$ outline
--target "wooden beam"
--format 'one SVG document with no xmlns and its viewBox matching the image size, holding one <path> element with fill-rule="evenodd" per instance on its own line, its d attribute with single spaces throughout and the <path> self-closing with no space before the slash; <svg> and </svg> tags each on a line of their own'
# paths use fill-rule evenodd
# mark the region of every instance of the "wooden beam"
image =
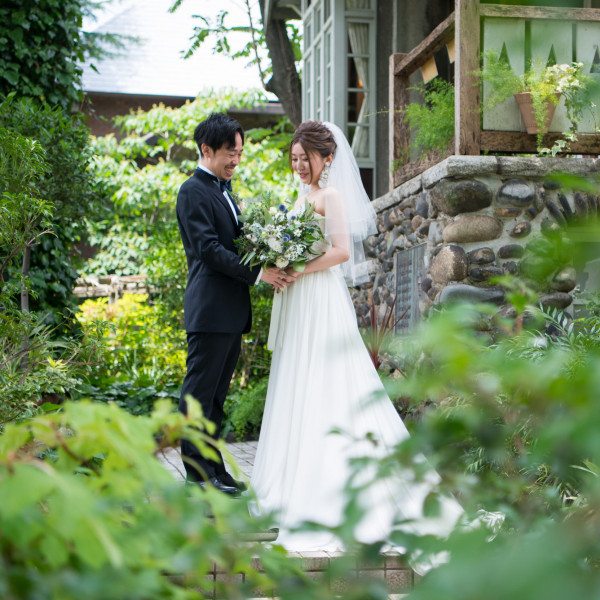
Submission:
<svg viewBox="0 0 600 600">
<path fill-rule="evenodd" d="M 404 55 L 404 59 L 397 64 L 395 73 L 397 74 L 403 71 L 414 72 L 429 60 L 436 53 L 454 37 L 454 23 L 455 13 L 452 13 L 425 38 L 421 43 L 408 53 Z"/>
<path fill-rule="evenodd" d="M 389 88 L 389 161 L 390 176 L 389 181 L 389 191 L 393 190 L 395 186 L 394 169 L 394 163 L 402 154 L 409 151 L 410 138 L 408 126 L 404 119 L 404 111 L 409 102 L 409 75 L 406 71 L 396 74 L 396 65 L 405 58 L 406 54 L 402 53 L 395 53 L 390 56 L 390 66 L 389 71 L 390 75 Z"/>
<path fill-rule="evenodd" d="M 501 5 L 481 4 L 480 11 L 482 17 L 524 18 L 527 19 L 547 19 L 571 21 L 600 21 L 600 9 L 584 8 L 567 8 Z"/>
<path fill-rule="evenodd" d="M 524 132 L 500 131 L 481 131 L 481 149 L 485 151 L 494 152 L 521 153 L 537 153 L 536 140 L 536 136 L 528 134 Z M 600 136 L 595 134 L 580 134 L 577 141 L 571 144 L 569 154 L 600 154 Z M 562 139 L 563 136 L 559 133 L 548 133 L 544 138 L 544 143 L 545 147 L 551 147 L 557 139 Z"/>
<path fill-rule="evenodd" d="M 471 0 L 456 0 L 456 15 L 455 24 L 456 44 L 455 83 L 455 155 L 480 155 L 480 107 L 478 78 L 475 74 L 479 69 L 480 41 L 480 16 L 479 12 L 480 2 Z"/>
</svg>

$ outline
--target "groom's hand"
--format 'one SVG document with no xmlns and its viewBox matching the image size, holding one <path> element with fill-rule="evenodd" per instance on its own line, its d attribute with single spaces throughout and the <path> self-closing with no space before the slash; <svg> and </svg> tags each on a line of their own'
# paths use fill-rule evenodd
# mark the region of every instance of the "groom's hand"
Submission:
<svg viewBox="0 0 600 600">
<path fill-rule="evenodd" d="M 270 268 L 264 267 L 261 279 L 270 285 L 277 289 L 283 289 L 295 281 L 296 277 L 276 268 Z"/>
</svg>

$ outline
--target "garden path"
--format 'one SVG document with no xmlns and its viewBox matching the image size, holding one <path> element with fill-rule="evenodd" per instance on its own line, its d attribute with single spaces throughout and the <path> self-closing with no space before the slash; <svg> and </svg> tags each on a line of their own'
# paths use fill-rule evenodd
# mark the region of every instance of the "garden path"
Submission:
<svg viewBox="0 0 600 600">
<path fill-rule="evenodd" d="M 234 459 L 245 476 L 249 479 L 251 474 L 257 447 L 257 441 L 231 443 L 227 444 L 227 449 Z M 159 454 L 159 458 L 162 463 L 177 480 L 185 481 L 185 472 L 179 449 L 169 448 L 164 450 Z M 231 472 L 231 467 L 227 469 Z"/>
<path fill-rule="evenodd" d="M 401 557 L 395 554 L 386 555 L 379 569 L 373 570 L 372 566 L 368 567 L 357 565 L 352 577 L 372 577 L 384 579 L 390 591 L 388 600 L 402 600 L 407 598 L 407 594 L 413 588 L 418 576 L 403 561 Z M 337 553 L 323 552 L 291 553 L 302 561 L 302 567 L 309 577 L 316 580 L 324 577 L 330 561 L 336 557 Z M 249 479 L 251 475 L 258 441 L 252 441 L 227 444 L 227 449 L 232 456 L 243 473 Z M 159 458 L 176 480 L 183 482 L 185 478 L 185 473 L 179 449 L 169 448 L 162 451 Z M 333 591 L 340 591 L 352 585 L 350 580 L 332 582 L 330 586 Z M 219 571 L 219 567 L 215 564 L 214 573 L 210 575 L 215 581 L 226 580 L 231 576 L 227 573 Z M 229 467 L 230 472 L 234 471 Z"/>
</svg>

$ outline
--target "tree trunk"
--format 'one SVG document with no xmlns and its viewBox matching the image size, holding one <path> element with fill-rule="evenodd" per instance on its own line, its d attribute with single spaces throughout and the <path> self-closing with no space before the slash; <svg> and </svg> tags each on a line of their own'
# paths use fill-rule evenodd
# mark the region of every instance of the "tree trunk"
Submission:
<svg viewBox="0 0 600 600">
<path fill-rule="evenodd" d="M 295 128 L 302 122 L 301 81 L 296 69 L 294 53 L 292 45 L 288 37 L 285 21 L 271 19 L 267 25 L 265 38 L 272 66 L 273 75 L 266 85 L 266 90 L 275 94 L 279 99 L 286 114 Z M 265 2 L 261 0 L 260 4 L 263 26 L 266 25 L 264 12 Z"/>
<path fill-rule="evenodd" d="M 26 282 L 29 274 L 31 257 L 31 246 L 27 245 L 24 251 L 22 265 L 22 275 L 23 279 L 21 285 L 21 309 L 23 313 L 29 313 L 29 293 Z M 22 371 L 26 371 L 28 364 L 28 360 L 29 338 L 25 335 L 23 338 L 21 345 L 21 349 L 23 353 L 20 366 Z"/>
<path fill-rule="evenodd" d="M 21 308 L 22 312 L 27 313 L 29 312 L 29 292 L 26 283 L 25 283 L 29 273 L 31 257 L 31 248 L 28 244 L 24 251 L 22 265 L 22 271 L 23 281 L 21 287 Z"/>
</svg>

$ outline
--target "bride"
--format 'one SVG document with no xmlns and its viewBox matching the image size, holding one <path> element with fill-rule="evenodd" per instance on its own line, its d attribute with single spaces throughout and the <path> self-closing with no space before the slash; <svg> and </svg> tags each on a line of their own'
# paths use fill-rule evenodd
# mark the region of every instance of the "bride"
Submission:
<svg viewBox="0 0 600 600">
<path fill-rule="evenodd" d="M 302 210 L 307 200 L 323 218 L 320 222 L 328 247 L 323 254 L 308 262 L 293 284 L 275 296 L 269 341 L 273 354 L 264 415 L 251 481 L 256 500 L 250 504 L 253 515 L 272 514 L 276 520 L 272 526 L 280 530 L 276 541 L 290 551 L 342 550 L 342 543 L 331 531 L 298 531 L 300 523 L 311 521 L 331 528 L 342 524 L 346 499 L 344 490 L 351 473 L 350 459 L 360 457 L 385 458 L 395 446 L 409 435 L 396 410 L 385 392 L 358 330 L 355 312 L 346 283 L 357 285 L 367 279 L 362 241 L 376 231 L 374 211 L 362 186 L 357 165 L 347 141 L 340 129 L 333 124 L 308 121 L 299 126 L 290 145 L 290 165 L 300 178 L 302 190 L 293 212 Z M 451 498 L 443 502 L 441 513 L 435 518 L 423 516 L 423 501 L 439 478 L 433 470 L 424 480 L 415 481 L 412 473 L 401 471 L 370 486 L 359 498 L 365 514 L 354 529 L 354 539 L 366 543 L 386 540 L 396 523 L 402 522 L 405 531 L 446 535 L 451 531 L 463 510 Z"/>
</svg>

